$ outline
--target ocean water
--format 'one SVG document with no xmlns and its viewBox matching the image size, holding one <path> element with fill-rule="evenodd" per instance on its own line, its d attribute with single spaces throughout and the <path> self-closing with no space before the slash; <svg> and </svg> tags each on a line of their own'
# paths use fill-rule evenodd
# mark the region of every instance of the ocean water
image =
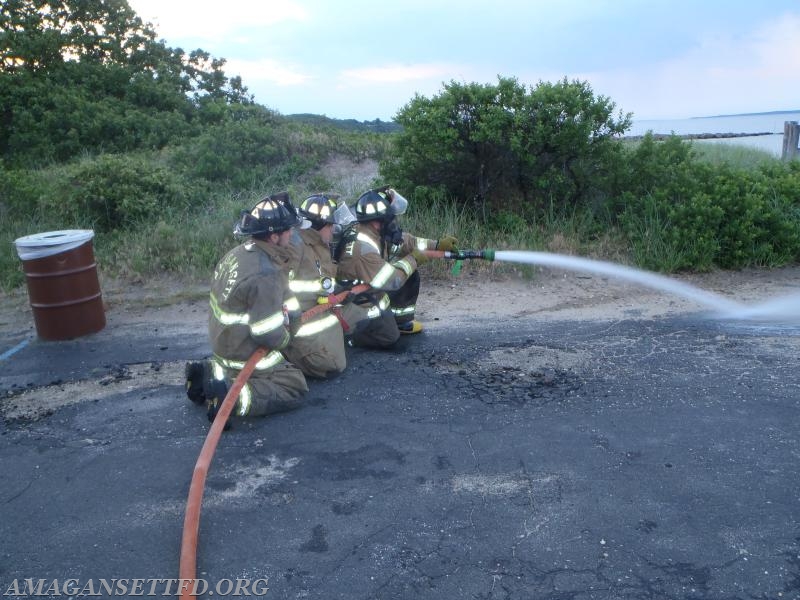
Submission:
<svg viewBox="0 0 800 600">
<path fill-rule="evenodd" d="M 631 129 L 625 134 L 630 136 L 643 135 L 648 131 L 658 134 L 668 135 L 672 133 L 677 135 L 731 133 L 770 133 L 767 135 L 749 136 L 745 137 L 693 140 L 697 143 L 719 143 L 743 145 L 758 148 L 769 152 L 779 157 L 782 151 L 784 123 L 788 121 L 800 121 L 800 111 L 764 114 L 700 117 L 685 119 L 663 120 L 634 120 Z"/>
</svg>

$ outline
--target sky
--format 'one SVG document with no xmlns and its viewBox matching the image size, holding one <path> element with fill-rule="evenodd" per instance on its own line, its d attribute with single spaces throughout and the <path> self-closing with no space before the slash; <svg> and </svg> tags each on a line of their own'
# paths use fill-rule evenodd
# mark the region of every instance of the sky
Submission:
<svg viewBox="0 0 800 600">
<path fill-rule="evenodd" d="M 311 113 L 340 119 L 389 120 L 416 95 L 431 98 L 441 94 L 448 82 L 496 84 L 499 76 L 512 77 L 525 86 L 568 79 L 587 82 L 596 96 L 608 97 L 620 111 L 633 113 L 634 120 L 667 119 L 800 109 L 800 0 L 394 0 L 128 0 L 142 20 L 150 22 L 167 45 L 189 51 L 199 48 L 228 61 L 223 69 L 228 76 L 239 75 L 256 102 L 284 114 Z"/>
</svg>

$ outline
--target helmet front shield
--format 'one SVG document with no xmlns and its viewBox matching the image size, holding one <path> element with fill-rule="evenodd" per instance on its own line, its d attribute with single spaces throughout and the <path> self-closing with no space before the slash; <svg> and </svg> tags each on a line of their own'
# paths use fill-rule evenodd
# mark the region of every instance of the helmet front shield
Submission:
<svg viewBox="0 0 800 600">
<path fill-rule="evenodd" d="M 390 188 L 387 191 L 387 196 L 392 200 L 389 208 L 389 212 L 394 215 L 397 216 L 404 214 L 408 207 L 408 200 L 395 190 Z"/>
</svg>

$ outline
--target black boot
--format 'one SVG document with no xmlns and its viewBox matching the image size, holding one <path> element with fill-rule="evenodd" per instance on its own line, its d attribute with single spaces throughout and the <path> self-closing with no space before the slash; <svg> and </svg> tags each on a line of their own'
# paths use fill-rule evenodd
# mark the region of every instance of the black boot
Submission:
<svg viewBox="0 0 800 600">
<path fill-rule="evenodd" d="M 210 423 L 214 421 L 227 394 L 227 384 L 223 381 L 211 379 L 207 384 L 206 395 L 210 397 L 206 401 L 208 411 L 207 415 Z M 231 425 L 230 420 L 227 420 L 224 427 L 224 431 L 231 429 Z"/>
<path fill-rule="evenodd" d="M 206 396 L 204 392 L 204 368 L 205 362 L 190 362 L 185 365 L 186 392 L 189 399 L 196 404 L 203 404 L 206 400 Z"/>
</svg>

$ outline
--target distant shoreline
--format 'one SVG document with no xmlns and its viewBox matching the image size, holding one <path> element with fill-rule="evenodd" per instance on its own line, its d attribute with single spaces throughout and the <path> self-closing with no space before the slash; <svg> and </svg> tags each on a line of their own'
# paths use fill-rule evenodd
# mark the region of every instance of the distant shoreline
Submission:
<svg viewBox="0 0 800 600">
<path fill-rule="evenodd" d="M 716 139 L 733 138 L 778 135 L 783 132 L 759 132 L 757 133 L 711 133 L 689 134 L 674 134 L 652 133 L 653 140 L 662 141 L 674 136 L 683 139 Z M 631 136 L 623 136 L 622 139 L 637 141 L 643 139 L 644 135 L 633 135 Z"/>
<path fill-rule="evenodd" d="M 736 117 L 759 116 L 770 115 L 791 114 L 795 114 L 800 113 L 800 109 L 796 110 L 788 110 L 772 111 L 753 113 L 748 113 L 730 114 L 720 115 L 704 116 L 690 117 L 690 119 L 710 119 L 715 118 Z"/>
</svg>

